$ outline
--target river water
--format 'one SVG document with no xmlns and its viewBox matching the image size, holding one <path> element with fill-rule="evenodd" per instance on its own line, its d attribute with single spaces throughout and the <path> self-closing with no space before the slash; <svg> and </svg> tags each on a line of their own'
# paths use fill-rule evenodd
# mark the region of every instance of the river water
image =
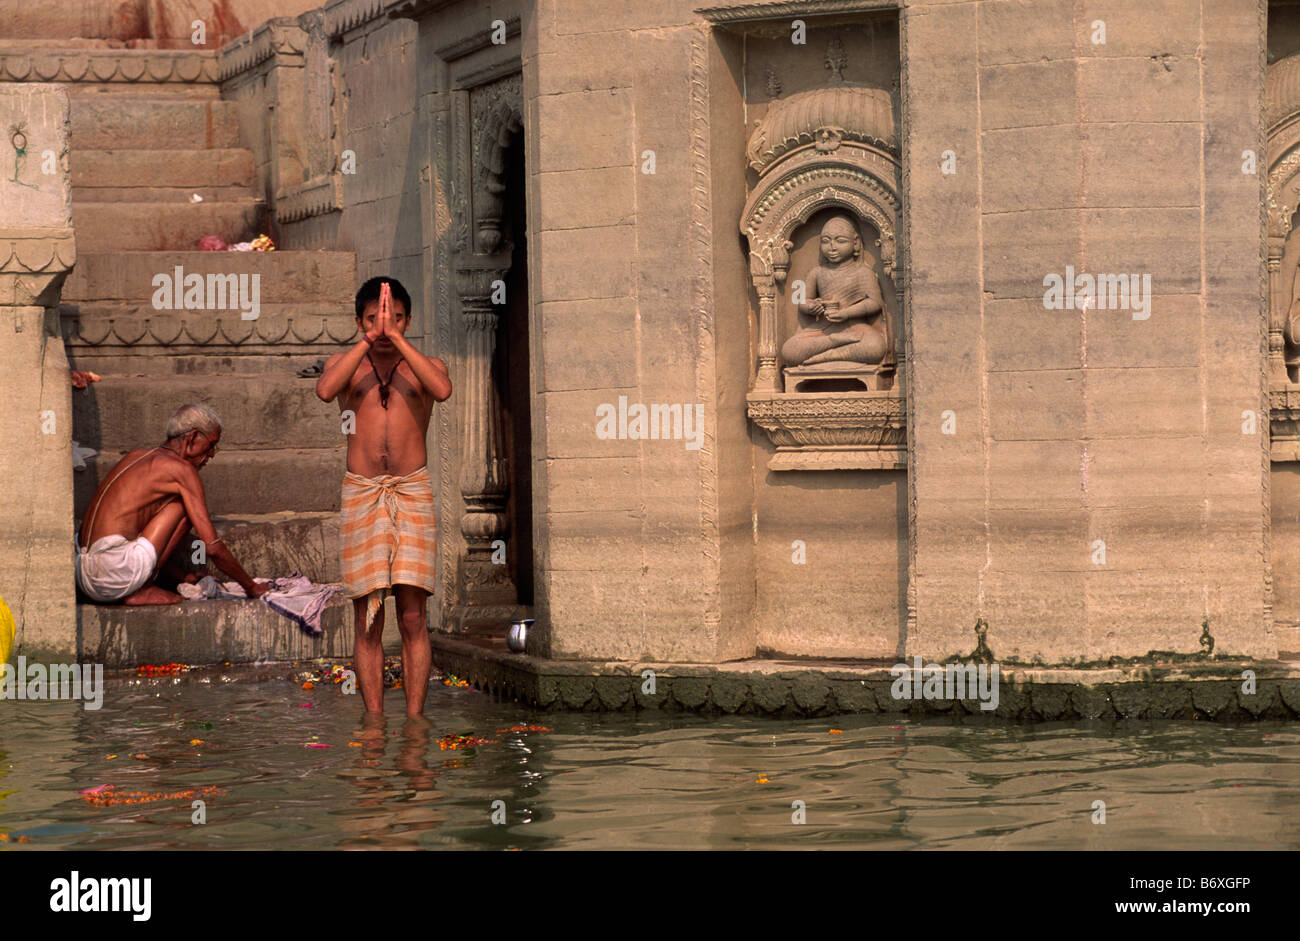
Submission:
<svg viewBox="0 0 1300 941">
<path fill-rule="evenodd" d="M 359 699 L 329 684 L 306 692 L 289 679 L 255 679 L 227 677 L 111 681 L 98 712 L 71 702 L 0 701 L 0 850 L 81 849 L 328 849 L 332 848 L 593 849 L 843 848 L 848 849 L 1300 849 L 1300 726 L 1292 723 L 1124 722 L 1009 724 L 974 717 L 963 722 L 860 716 L 788 721 L 732 716 L 540 713 L 467 689 L 434 684 L 423 721 L 406 719 L 400 690 L 386 693 L 386 720 L 363 722 Z M 448 735 L 484 740 L 468 747 L 441 747 Z"/>
</svg>

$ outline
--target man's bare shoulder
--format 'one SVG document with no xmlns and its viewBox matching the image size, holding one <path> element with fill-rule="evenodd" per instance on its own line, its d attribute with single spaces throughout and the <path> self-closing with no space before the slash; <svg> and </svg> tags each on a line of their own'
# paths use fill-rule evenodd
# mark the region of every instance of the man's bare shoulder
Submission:
<svg viewBox="0 0 1300 941">
<path fill-rule="evenodd" d="M 164 484 L 170 483 L 178 486 L 191 485 L 199 480 L 198 471 L 191 463 L 185 460 L 173 451 L 164 448 L 159 450 L 155 459 L 152 463 L 152 471 L 159 483 Z"/>
</svg>

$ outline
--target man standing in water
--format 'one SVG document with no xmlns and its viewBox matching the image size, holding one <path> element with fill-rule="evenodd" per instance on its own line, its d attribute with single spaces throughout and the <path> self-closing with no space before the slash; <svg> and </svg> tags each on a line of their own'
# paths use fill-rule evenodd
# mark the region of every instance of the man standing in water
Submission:
<svg viewBox="0 0 1300 941">
<path fill-rule="evenodd" d="M 395 598 L 403 652 L 403 675 L 408 715 L 422 715 L 431 665 L 431 649 L 426 622 L 426 596 L 434 590 L 436 527 L 431 479 L 428 471 L 425 438 L 433 404 L 447 399 L 452 391 L 447 367 L 440 359 L 423 356 L 404 336 L 410 322 L 410 296 L 398 281 L 380 276 L 366 281 L 356 295 L 355 310 L 361 338 L 351 350 L 330 357 L 316 386 L 317 395 L 326 403 L 337 398 L 348 436 L 347 467 L 342 494 L 341 552 L 344 587 L 354 604 L 355 628 L 354 664 L 366 712 L 382 713 L 384 599 L 391 588 Z"/>
</svg>

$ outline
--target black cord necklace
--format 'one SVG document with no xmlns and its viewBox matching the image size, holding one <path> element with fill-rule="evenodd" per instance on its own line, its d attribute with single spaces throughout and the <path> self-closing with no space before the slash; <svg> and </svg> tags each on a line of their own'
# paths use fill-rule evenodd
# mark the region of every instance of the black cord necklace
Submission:
<svg viewBox="0 0 1300 941">
<path fill-rule="evenodd" d="M 395 363 L 386 380 L 382 378 L 379 370 L 369 352 L 367 352 L 367 359 L 369 360 L 379 385 L 381 404 L 386 410 L 388 404 L 388 400 L 390 393 L 390 387 L 395 374 L 401 363 L 400 359 Z"/>
</svg>

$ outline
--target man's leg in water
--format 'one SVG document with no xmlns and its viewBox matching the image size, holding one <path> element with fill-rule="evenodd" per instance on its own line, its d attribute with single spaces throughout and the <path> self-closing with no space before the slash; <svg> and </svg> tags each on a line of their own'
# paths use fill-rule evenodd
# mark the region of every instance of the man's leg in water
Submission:
<svg viewBox="0 0 1300 941">
<path fill-rule="evenodd" d="M 431 665 L 431 644 L 427 629 L 426 610 L 427 590 L 410 585 L 398 584 L 394 588 L 399 626 L 402 638 L 403 664 L 403 678 L 408 716 L 422 715 L 427 692 Z"/>
<path fill-rule="evenodd" d="M 383 713 L 383 655 L 382 638 L 385 614 L 383 605 L 380 606 L 368 629 L 364 626 L 366 598 L 353 599 L 354 609 L 355 636 L 353 663 L 366 713 Z"/>
</svg>

